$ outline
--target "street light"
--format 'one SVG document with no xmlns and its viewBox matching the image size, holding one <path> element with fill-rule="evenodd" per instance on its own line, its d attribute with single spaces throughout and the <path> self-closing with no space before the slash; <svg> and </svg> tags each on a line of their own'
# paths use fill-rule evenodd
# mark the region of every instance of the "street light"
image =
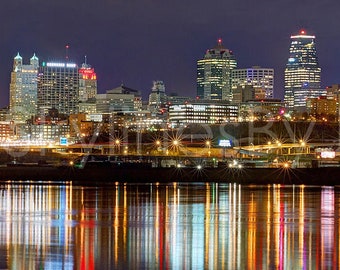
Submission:
<svg viewBox="0 0 340 270">
<path fill-rule="evenodd" d="M 161 151 L 162 151 L 162 147 L 161 149 L 162 144 L 161 140 L 157 139 L 153 142 L 154 146 L 155 151 L 154 149 L 155 154 L 156 154 Z"/>
<path fill-rule="evenodd" d="M 119 155 L 120 151 L 120 141 L 121 140 L 117 139 L 115 141 L 115 146 L 117 147 L 118 153 Z"/>
<path fill-rule="evenodd" d="M 205 143 L 208 148 L 208 155 L 210 158 L 211 151 L 210 150 L 211 148 L 211 144 L 210 140 L 207 140 Z"/>
<path fill-rule="evenodd" d="M 278 140 L 276 140 L 276 144 L 278 145 L 279 149 L 278 150 L 278 154 L 282 154 L 282 147 L 281 149 L 282 143 Z"/>
<path fill-rule="evenodd" d="M 179 141 L 180 140 L 174 139 L 172 142 L 172 144 L 176 154 L 178 153 Z"/>
<path fill-rule="evenodd" d="M 303 153 L 305 149 L 304 148 L 306 147 L 306 143 L 302 140 L 300 140 L 300 142 L 302 149 L 302 153 Z"/>
<path fill-rule="evenodd" d="M 276 164 L 276 169 L 278 166 L 278 158 L 276 158 L 272 161 Z"/>
</svg>

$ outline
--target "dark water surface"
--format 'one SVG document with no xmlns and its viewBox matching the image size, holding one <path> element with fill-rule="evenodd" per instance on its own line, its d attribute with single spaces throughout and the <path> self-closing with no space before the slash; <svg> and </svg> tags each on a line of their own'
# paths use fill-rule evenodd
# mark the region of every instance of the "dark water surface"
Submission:
<svg viewBox="0 0 340 270">
<path fill-rule="evenodd" d="M 2 183 L 0 193 L 0 269 L 157 269 L 340 269 L 340 244 L 339 237 L 340 189 L 331 187 L 283 186 L 278 185 L 258 186 L 244 186 L 232 184 L 197 183 L 145 184 L 131 185 L 122 183 L 95 187 L 74 186 L 70 183 L 49 185 L 25 184 Z"/>
</svg>

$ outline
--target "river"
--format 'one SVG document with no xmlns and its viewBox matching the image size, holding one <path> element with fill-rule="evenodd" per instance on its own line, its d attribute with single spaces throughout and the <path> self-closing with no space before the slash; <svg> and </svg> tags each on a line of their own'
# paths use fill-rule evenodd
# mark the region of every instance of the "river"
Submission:
<svg viewBox="0 0 340 270">
<path fill-rule="evenodd" d="M 135 269 L 340 269 L 340 238 L 339 214 L 340 190 L 335 187 L 285 185 L 247 186 L 223 183 L 201 183 L 137 184 L 115 183 L 98 186 L 86 186 L 74 185 L 70 182 L 51 183 L 23 182 L 7 182 L 0 184 L 0 269 Z"/>
</svg>

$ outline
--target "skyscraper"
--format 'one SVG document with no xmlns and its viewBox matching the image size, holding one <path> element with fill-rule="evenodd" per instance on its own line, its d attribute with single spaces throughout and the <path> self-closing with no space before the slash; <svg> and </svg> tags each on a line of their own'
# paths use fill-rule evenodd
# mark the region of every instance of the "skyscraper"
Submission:
<svg viewBox="0 0 340 270">
<path fill-rule="evenodd" d="M 264 68 L 257 66 L 253 66 L 252 68 L 240 69 L 236 69 L 232 70 L 232 89 L 235 89 L 240 86 L 244 87 L 245 86 L 253 86 L 255 90 L 255 97 L 259 96 L 259 98 L 273 98 L 274 84 L 274 69 L 270 68 Z M 261 96 L 256 94 L 258 92 L 264 92 L 264 97 L 260 97 Z"/>
<path fill-rule="evenodd" d="M 39 64 L 39 60 L 34 53 L 33 57 L 30 60 L 30 64 L 27 65 L 23 64 L 23 60 L 19 53 L 14 59 L 13 67 L 13 71 L 11 72 L 10 93 L 10 112 L 12 119 L 17 122 L 23 122 L 29 119 L 36 114 L 37 90 L 37 79 Z"/>
<path fill-rule="evenodd" d="M 92 68 L 88 63 L 87 65 L 86 61 L 84 62 L 79 70 L 79 101 L 86 102 L 88 99 L 95 98 L 97 93 L 97 77 L 94 68 Z"/>
<path fill-rule="evenodd" d="M 153 85 L 152 90 L 149 96 L 149 98 L 148 109 L 153 113 L 158 113 L 159 111 L 164 105 L 166 101 L 165 86 L 163 82 L 164 81 L 153 81 Z"/>
<path fill-rule="evenodd" d="M 235 58 L 231 50 L 225 48 L 222 44 L 222 40 L 219 39 L 216 47 L 212 49 L 208 49 L 205 54 L 204 58 L 197 61 L 197 95 L 200 99 L 215 100 L 232 100 L 231 83 L 231 71 L 238 66 Z"/>
<path fill-rule="evenodd" d="M 325 90 L 322 90 L 320 85 L 321 81 L 320 74 L 321 76 L 321 70 L 318 61 L 315 44 L 315 36 L 305 34 L 307 33 L 303 30 L 297 35 L 291 36 L 291 43 L 289 51 L 289 56 L 285 71 L 285 87 L 284 100 L 288 108 L 300 111 L 306 111 L 306 99 L 311 98 L 318 97 L 325 94 Z"/>
<path fill-rule="evenodd" d="M 38 81 L 37 106 L 39 114 L 46 115 L 50 109 L 57 109 L 59 113 L 68 115 L 78 112 L 79 94 L 79 78 L 78 67 L 76 64 L 68 62 L 67 63 L 57 62 L 46 62 L 48 63 L 43 63 L 39 70 Z"/>
</svg>

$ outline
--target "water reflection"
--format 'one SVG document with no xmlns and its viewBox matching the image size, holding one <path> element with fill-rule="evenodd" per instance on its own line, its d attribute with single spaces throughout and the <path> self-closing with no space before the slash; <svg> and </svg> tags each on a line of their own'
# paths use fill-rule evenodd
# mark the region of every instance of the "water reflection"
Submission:
<svg viewBox="0 0 340 270">
<path fill-rule="evenodd" d="M 70 183 L 59 185 L 14 184 L 6 183 L 1 186 L 0 207 L 0 269 L 331 269 L 340 269 L 339 212 L 339 191 L 332 187 L 315 187 L 270 185 L 261 187 L 211 183 L 183 184 L 141 184 L 137 185 L 115 184 L 98 187 L 88 187 L 74 186 Z"/>
</svg>

